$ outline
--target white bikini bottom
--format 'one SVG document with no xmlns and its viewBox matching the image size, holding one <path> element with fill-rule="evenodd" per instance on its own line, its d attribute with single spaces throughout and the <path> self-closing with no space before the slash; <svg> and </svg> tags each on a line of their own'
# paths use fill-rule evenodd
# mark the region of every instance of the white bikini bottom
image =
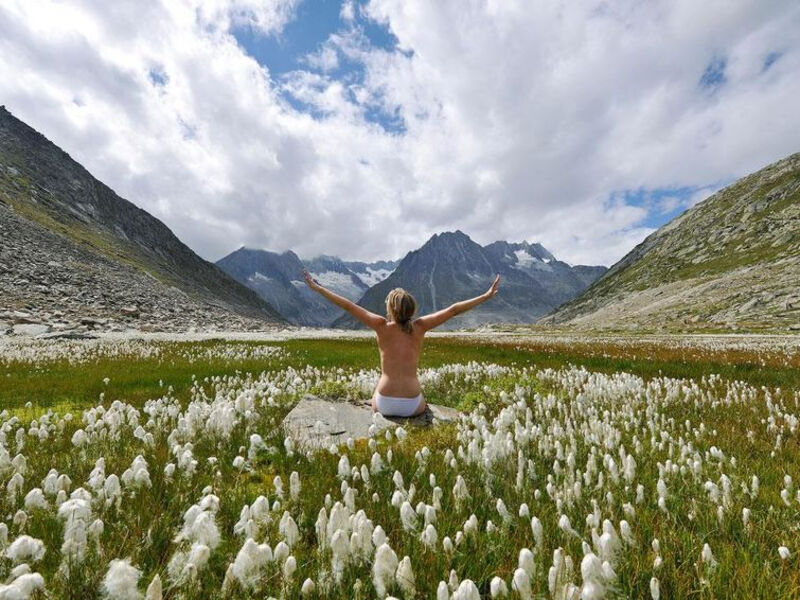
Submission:
<svg viewBox="0 0 800 600">
<path fill-rule="evenodd" d="M 424 398 L 421 393 L 414 397 L 400 397 L 388 396 L 375 392 L 374 398 L 375 406 L 378 412 L 385 416 L 406 417 L 413 416 L 418 410 Z"/>
</svg>

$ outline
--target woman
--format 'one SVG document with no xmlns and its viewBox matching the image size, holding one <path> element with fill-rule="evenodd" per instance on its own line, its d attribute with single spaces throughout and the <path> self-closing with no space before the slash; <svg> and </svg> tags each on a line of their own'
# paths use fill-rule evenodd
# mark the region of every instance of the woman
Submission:
<svg viewBox="0 0 800 600">
<path fill-rule="evenodd" d="M 379 316 L 323 287 L 304 270 L 304 277 L 308 286 L 376 332 L 381 360 L 381 375 L 372 399 L 372 409 L 386 416 L 409 417 L 423 413 L 427 407 L 417 375 L 418 362 L 425 333 L 444 323 L 454 316 L 465 312 L 493 297 L 497 292 L 500 281 L 498 274 L 487 292 L 474 298 L 455 303 L 445 309 L 414 319 L 417 306 L 413 296 L 401 288 L 395 288 L 387 295 L 386 304 L 387 318 Z"/>
</svg>

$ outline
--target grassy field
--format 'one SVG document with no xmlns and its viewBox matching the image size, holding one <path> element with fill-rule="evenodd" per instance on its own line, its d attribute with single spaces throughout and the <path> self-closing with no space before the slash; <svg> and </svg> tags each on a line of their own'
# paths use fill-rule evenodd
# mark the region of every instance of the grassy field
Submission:
<svg viewBox="0 0 800 600">
<path fill-rule="evenodd" d="M 1 527 L 0 595 L 29 584 L 32 597 L 75 598 L 157 598 L 276 597 L 371 598 L 382 593 L 401 598 L 463 598 L 503 596 L 527 598 L 651 598 L 709 598 L 794 598 L 800 596 L 797 553 L 800 549 L 800 468 L 797 423 L 800 358 L 775 351 L 610 341 L 498 339 L 440 338 L 427 341 L 422 363 L 424 392 L 429 401 L 457 407 L 467 415 L 458 425 L 413 431 L 308 455 L 285 441 L 278 423 L 304 392 L 345 399 L 369 396 L 378 364 L 374 341 L 330 339 L 271 342 L 126 342 L 104 347 L 78 343 L 7 352 L 0 366 L 0 470 L 5 536 Z"/>
</svg>

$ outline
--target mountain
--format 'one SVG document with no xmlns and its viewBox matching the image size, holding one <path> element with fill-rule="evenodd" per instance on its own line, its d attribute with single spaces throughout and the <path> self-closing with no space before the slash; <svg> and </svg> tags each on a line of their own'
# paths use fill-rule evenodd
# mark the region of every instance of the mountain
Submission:
<svg viewBox="0 0 800 600">
<path fill-rule="evenodd" d="M 358 303 L 379 314 L 385 314 L 385 297 L 394 287 L 402 287 L 414 294 L 419 306 L 419 314 L 429 313 L 445 307 L 454 302 L 475 296 L 487 290 L 495 274 L 499 272 L 503 281 L 496 298 L 448 322 L 447 328 L 473 327 L 485 323 L 530 323 L 579 293 L 595 278 L 605 271 L 605 267 L 572 267 L 558 260 L 540 244 L 497 242 L 482 247 L 461 231 L 436 234 L 420 248 L 407 254 L 388 277 L 368 290 Z M 333 323 L 338 327 L 354 327 L 358 324 L 348 315 L 343 315 Z"/>
<path fill-rule="evenodd" d="M 303 280 L 302 272 L 305 268 L 321 283 L 333 291 L 352 300 L 356 300 L 375 282 L 382 280 L 393 270 L 395 263 L 391 261 L 380 261 L 375 263 L 347 262 L 333 256 L 323 255 L 303 262 L 293 251 L 281 253 L 245 248 L 240 248 L 217 262 L 218 266 L 236 280 L 252 289 L 273 306 L 292 324 L 311 326 L 329 326 L 342 311 L 308 288 Z"/>
<path fill-rule="evenodd" d="M 648 237 L 577 298 L 558 309 L 542 322 L 606 328 L 693 329 L 738 328 L 752 330 L 773 330 L 800 329 L 800 153 L 796 153 L 743 178 L 699 203 Z"/>
<path fill-rule="evenodd" d="M 52 328 L 68 330 L 87 327 L 173 329 L 190 327 L 253 328 L 284 322 L 281 316 L 258 296 L 186 247 L 163 223 L 116 194 L 46 138 L 0 106 L 0 305 L 8 310 L 0 314 L 0 327 L 5 320 L 11 325 L 39 325 L 28 330 L 42 333 Z"/>
</svg>

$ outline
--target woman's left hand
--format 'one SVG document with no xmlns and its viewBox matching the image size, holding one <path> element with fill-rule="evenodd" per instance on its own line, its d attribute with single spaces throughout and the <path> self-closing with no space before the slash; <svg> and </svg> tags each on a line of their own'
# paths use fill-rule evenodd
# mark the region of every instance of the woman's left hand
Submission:
<svg viewBox="0 0 800 600">
<path fill-rule="evenodd" d="M 485 294 L 486 298 L 491 298 L 497 294 L 500 282 L 500 276 L 501 275 L 497 274 L 490 288 Z"/>
<path fill-rule="evenodd" d="M 308 271 L 304 269 L 303 274 L 306 284 L 314 291 L 318 290 L 321 286 L 314 280 Z"/>
</svg>

